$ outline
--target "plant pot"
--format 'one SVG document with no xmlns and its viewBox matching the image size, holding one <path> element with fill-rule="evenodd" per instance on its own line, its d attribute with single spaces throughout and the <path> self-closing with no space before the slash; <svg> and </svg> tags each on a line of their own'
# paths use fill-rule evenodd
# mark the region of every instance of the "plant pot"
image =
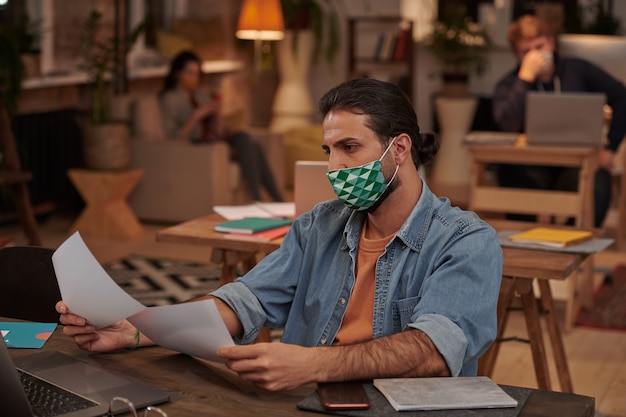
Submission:
<svg viewBox="0 0 626 417">
<path fill-rule="evenodd" d="M 80 124 L 83 134 L 83 161 L 86 167 L 93 170 L 112 171 L 121 170 L 129 168 L 131 160 L 131 141 L 129 128 L 127 124 L 119 123 L 94 124 L 90 122 L 85 122 Z"/>
<path fill-rule="evenodd" d="M 446 97 L 465 97 L 469 95 L 469 89 L 468 85 L 469 81 L 469 75 L 464 72 L 443 72 L 442 75 L 443 85 L 443 89 L 442 94 Z"/>
</svg>

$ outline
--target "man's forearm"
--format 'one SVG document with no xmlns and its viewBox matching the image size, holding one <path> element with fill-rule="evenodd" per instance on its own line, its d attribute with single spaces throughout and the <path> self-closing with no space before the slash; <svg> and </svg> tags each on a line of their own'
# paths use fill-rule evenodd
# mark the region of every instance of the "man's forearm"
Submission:
<svg viewBox="0 0 626 417">
<path fill-rule="evenodd" d="M 354 380 L 393 377 L 411 377 L 450 376 L 450 372 L 444 359 L 426 334 L 419 330 L 408 330 L 401 333 L 373 340 L 362 344 L 317 349 L 321 359 L 315 362 L 319 365 L 317 378 L 319 382 L 328 381 Z"/>
<path fill-rule="evenodd" d="M 205 300 L 210 299 L 214 300 L 217 308 L 231 336 L 235 337 L 240 335 L 243 331 L 243 327 L 238 317 L 234 311 L 225 302 L 218 298 L 211 295 L 204 295 L 187 300 L 186 302 L 192 302 L 201 301 Z"/>
</svg>

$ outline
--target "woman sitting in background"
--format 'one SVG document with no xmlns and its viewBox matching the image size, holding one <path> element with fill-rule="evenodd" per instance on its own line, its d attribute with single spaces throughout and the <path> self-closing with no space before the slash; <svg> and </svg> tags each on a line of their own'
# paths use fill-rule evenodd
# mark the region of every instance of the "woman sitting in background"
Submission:
<svg viewBox="0 0 626 417">
<path fill-rule="evenodd" d="M 234 152 L 240 165 L 242 174 L 249 185 L 253 200 L 261 201 L 260 186 L 264 186 L 274 201 L 283 201 L 282 195 L 275 182 L 262 149 L 259 144 L 253 141 L 248 134 L 242 131 L 229 132 L 224 129 L 220 111 L 220 98 L 218 94 L 208 95 L 199 89 L 201 74 L 201 63 L 199 58 L 191 52 L 181 52 L 173 60 L 164 82 L 164 86 L 160 94 L 160 102 L 162 110 L 164 128 L 168 137 L 184 139 L 197 143 L 206 143 L 218 140 L 225 140 Z"/>
</svg>

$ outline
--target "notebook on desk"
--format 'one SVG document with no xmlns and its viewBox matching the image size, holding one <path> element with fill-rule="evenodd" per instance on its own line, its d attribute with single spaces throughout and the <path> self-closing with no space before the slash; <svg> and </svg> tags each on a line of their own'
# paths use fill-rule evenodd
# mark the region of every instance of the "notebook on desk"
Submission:
<svg viewBox="0 0 626 417">
<path fill-rule="evenodd" d="M 592 147 L 601 146 L 604 120 L 603 108 L 606 99 L 604 94 L 596 93 L 582 93 L 564 92 L 560 93 L 542 92 L 528 92 L 526 103 L 526 120 L 525 120 L 527 143 L 534 146 L 588 146 Z"/>
<path fill-rule="evenodd" d="M 319 202 L 337 198 L 326 175 L 328 168 L 328 161 L 296 161 L 294 172 L 294 192 L 295 214 L 298 216 L 303 213 L 309 211 Z"/>
<path fill-rule="evenodd" d="M 127 398 L 137 409 L 168 401 L 169 393 L 114 374 L 58 352 L 48 350 L 17 358 L 13 361 L 10 356 L 4 340 L 0 337 L 0 373 L 3 383 L 0 395 L 1 414 L 13 417 L 33 417 L 39 415 L 75 417 L 89 417 L 102 416 L 108 412 L 110 400 L 116 396 Z M 113 410 L 122 411 L 126 405 L 117 403 Z M 52 402 L 44 403 L 44 392 L 46 398 L 57 403 L 54 413 Z M 66 398 L 63 405 L 59 404 L 59 398 Z M 35 410 L 38 409 L 46 410 L 44 414 Z"/>
</svg>

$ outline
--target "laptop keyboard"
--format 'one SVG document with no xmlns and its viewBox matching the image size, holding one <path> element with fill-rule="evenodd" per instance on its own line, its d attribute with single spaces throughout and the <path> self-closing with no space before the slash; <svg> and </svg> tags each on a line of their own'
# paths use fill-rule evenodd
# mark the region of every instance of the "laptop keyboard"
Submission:
<svg viewBox="0 0 626 417">
<path fill-rule="evenodd" d="M 25 392 L 35 416 L 40 417 L 52 417 L 98 405 L 97 403 L 72 393 L 29 374 L 18 369 L 18 373 Z"/>
</svg>

